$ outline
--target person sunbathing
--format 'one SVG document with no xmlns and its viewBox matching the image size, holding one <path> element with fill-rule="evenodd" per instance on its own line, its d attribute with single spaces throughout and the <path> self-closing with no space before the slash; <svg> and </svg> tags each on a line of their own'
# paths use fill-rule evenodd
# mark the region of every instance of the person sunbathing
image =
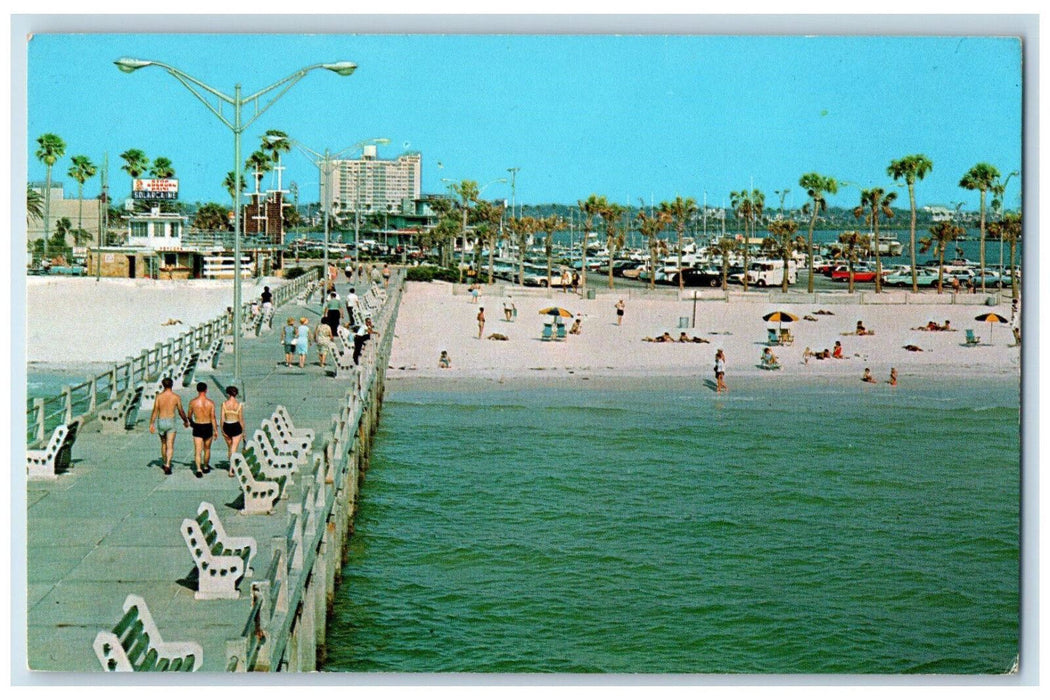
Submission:
<svg viewBox="0 0 1050 700">
<path fill-rule="evenodd" d="M 505 341 L 510 339 L 505 335 L 500 333 L 493 333 L 486 337 L 491 340 Z"/>
<path fill-rule="evenodd" d="M 831 356 L 835 359 L 844 359 L 842 353 L 842 347 L 840 341 L 835 341 L 834 349 Z"/>
<path fill-rule="evenodd" d="M 922 352 L 923 350 L 922 348 L 916 345 L 912 344 L 909 344 L 902 347 L 908 351 L 915 352 Z"/>
<path fill-rule="evenodd" d="M 581 318 L 577 317 L 574 321 L 568 333 L 577 335 L 581 334 L 581 328 L 582 322 Z"/>
<path fill-rule="evenodd" d="M 760 360 L 762 368 L 767 369 L 777 369 L 780 367 L 778 358 L 772 353 L 771 349 L 767 347 L 763 351 Z"/>
<path fill-rule="evenodd" d="M 667 342 L 675 342 L 675 339 L 669 334 L 671 333 L 665 331 L 662 335 L 655 338 L 649 337 L 644 337 L 642 340 L 645 342 L 656 342 L 660 343 Z"/>
<path fill-rule="evenodd" d="M 682 331 L 677 341 L 683 343 L 709 343 L 710 341 L 699 336 L 692 337 L 688 336 L 687 332 Z"/>
</svg>

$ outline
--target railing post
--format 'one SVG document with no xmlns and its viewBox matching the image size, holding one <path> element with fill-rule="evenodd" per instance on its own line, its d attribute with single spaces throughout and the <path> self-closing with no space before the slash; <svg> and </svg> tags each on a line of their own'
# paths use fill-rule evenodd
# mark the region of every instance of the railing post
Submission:
<svg viewBox="0 0 1050 700">
<path fill-rule="evenodd" d="M 33 401 L 34 410 L 36 415 L 36 441 L 43 441 L 45 438 L 45 400 L 42 398 L 34 398 Z"/>
<path fill-rule="evenodd" d="M 72 408 L 72 389 L 68 384 L 62 387 L 62 394 L 64 398 L 65 410 L 64 423 L 68 425 L 72 420 L 73 415 Z"/>
<path fill-rule="evenodd" d="M 88 412 L 92 414 L 96 411 L 97 403 L 97 377 L 92 377 L 89 382 L 89 403 Z"/>
</svg>

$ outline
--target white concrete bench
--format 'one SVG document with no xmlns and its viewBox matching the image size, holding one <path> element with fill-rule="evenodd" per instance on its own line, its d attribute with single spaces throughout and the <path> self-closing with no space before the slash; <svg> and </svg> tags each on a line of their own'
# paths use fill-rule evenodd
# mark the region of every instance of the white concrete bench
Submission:
<svg viewBox="0 0 1050 700">
<path fill-rule="evenodd" d="M 306 464 L 313 444 L 313 436 L 292 433 L 282 419 L 277 417 L 272 417 L 263 420 L 261 426 L 262 432 L 266 433 L 278 453 L 295 456 L 299 464 Z"/>
<path fill-rule="evenodd" d="M 256 430 L 251 439 L 245 442 L 241 454 L 254 473 L 267 480 L 282 480 L 282 492 L 286 481 L 290 481 L 290 476 L 297 471 L 297 458 L 293 455 L 285 455 L 277 452 L 274 446 L 267 436 L 261 430 Z"/>
<path fill-rule="evenodd" d="M 128 389 L 120 400 L 111 408 L 100 411 L 99 418 L 103 432 L 121 432 L 133 429 L 137 420 L 138 411 L 142 401 L 145 387 L 142 382 Z"/>
<path fill-rule="evenodd" d="M 219 359 L 223 351 L 224 342 L 222 338 L 217 338 L 200 354 L 199 363 L 202 365 L 210 365 L 212 369 L 218 369 Z"/>
<path fill-rule="evenodd" d="M 201 667 L 203 656 L 201 645 L 195 642 L 164 642 L 143 599 L 136 595 L 128 595 L 123 605 L 124 615 L 111 631 L 100 631 L 96 636 L 93 645 L 96 655 L 104 670 L 125 672 L 140 671 L 197 671 Z"/>
<path fill-rule="evenodd" d="M 57 478 L 56 462 L 60 451 L 66 440 L 69 430 L 68 425 L 60 424 L 53 432 L 46 446 L 42 449 L 26 450 L 27 462 L 27 479 L 43 479 L 52 480 Z"/>
<path fill-rule="evenodd" d="M 274 505 L 281 495 L 284 481 L 266 480 L 261 472 L 256 474 L 249 463 L 241 453 L 234 453 L 231 459 L 231 464 L 241 489 L 244 502 L 241 510 L 242 514 L 264 514 L 272 512 Z"/>
<path fill-rule="evenodd" d="M 212 504 L 202 501 L 195 519 L 184 519 L 182 523 L 182 533 L 198 571 L 198 589 L 194 597 L 199 600 L 216 599 L 235 599 L 239 597 L 237 586 L 246 574 L 251 573 L 250 562 L 257 550 L 256 540 L 250 537 L 233 538 L 227 535 Z"/>
<path fill-rule="evenodd" d="M 174 381 L 181 378 L 182 387 L 189 387 L 193 383 L 196 367 L 200 356 L 200 352 L 189 352 L 184 355 L 178 364 L 172 377 Z"/>
<path fill-rule="evenodd" d="M 142 398 L 144 403 L 151 406 L 157 397 L 163 390 L 162 380 L 166 378 L 171 378 L 174 384 L 176 376 L 176 365 L 170 364 L 162 370 L 155 380 L 147 383 L 146 382 Z"/>
<path fill-rule="evenodd" d="M 348 347 L 344 347 L 341 351 L 337 350 L 333 355 L 336 371 L 335 375 L 337 379 L 341 379 L 353 376 L 356 371 L 357 366 L 353 359 L 353 348 L 351 343 Z"/>
<path fill-rule="evenodd" d="M 298 428 L 295 426 L 291 416 L 287 408 L 282 405 L 277 405 L 271 417 L 275 421 L 279 421 L 282 426 L 284 431 L 296 438 L 301 438 L 306 440 L 312 444 L 315 438 L 315 434 L 313 430 L 308 428 Z"/>
</svg>

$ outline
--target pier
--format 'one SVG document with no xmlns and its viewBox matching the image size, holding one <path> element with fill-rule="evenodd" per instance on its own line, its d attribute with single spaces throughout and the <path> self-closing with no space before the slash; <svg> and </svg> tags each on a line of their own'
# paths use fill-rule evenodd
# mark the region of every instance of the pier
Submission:
<svg viewBox="0 0 1050 700">
<path fill-rule="evenodd" d="M 69 467 L 51 477 L 27 481 L 27 659 L 33 671 L 93 672 L 107 668 L 99 643 L 100 633 L 124 634 L 123 620 L 136 632 L 132 611 L 125 615 L 125 602 L 141 598 L 165 646 L 194 649 L 183 666 L 203 672 L 314 671 L 324 656 L 326 622 L 352 528 L 359 483 L 364 474 L 383 399 L 384 380 L 404 279 L 397 270 L 387 285 L 379 284 L 363 295 L 378 335 L 365 344 L 358 367 L 343 367 L 333 376 L 332 357 L 325 372 L 316 363 L 286 368 L 279 330 L 287 317 L 308 317 L 312 329 L 318 320 L 317 283 L 304 278 L 276 288 L 273 323 L 247 324 L 241 346 L 246 441 L 282 405 L 298 431 L 313 431 L 311 448 L 287 471 L 283 491 L 267 512 L 253 513 L 240 479 L 227 477 L 226 443 L 218 434 L 212 444 L 211 469 L 201 480 L 193 474 L 193 444 L 189 429 L 178 428 L 171 477 L 161 471 L 158 437 L 147 430 L 152 403 L 144 400 L 131 428 L 102 429 L 101 412 L 139 383 L 155 384 L 159 372 L 190 354 L 229 344 L 228 321 L 224 316 L 116 366 L 110 372 L 68 389 L 53 400 L 38 400 L 27 412 L 27 444 L 41 450 L 56 426 L 77 419 L 79 426 Z M 201 600 L 200 570 L 183 531 L 183 522 L 197 518 L 203 503 L 210 503 L 227 537 L 254 539 L 251 568 L 230 596 Z M 228 354 L 219 354 L 216 365 L 200 362 L 186 387 L 176 377 L 175 388 L 187 405 L 196 382 L 206 382 L 217 411 L 234 362 Z M 156 670 L 157 657 L 143 652 L 160 640 L 142 640 L 142 649 L 124 650 L 138 670 Z M 111 660 L 107 666 L 115 670 L 122 664 Z M 311 339 L 310 358 L 317 356 Z"/>
</svg>

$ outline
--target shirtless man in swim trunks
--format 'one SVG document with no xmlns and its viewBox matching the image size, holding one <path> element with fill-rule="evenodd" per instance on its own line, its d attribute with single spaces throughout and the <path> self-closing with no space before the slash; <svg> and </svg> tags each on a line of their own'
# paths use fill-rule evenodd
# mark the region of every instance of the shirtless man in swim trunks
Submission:
<svg viewBox="0 0 1050 700">
<path fill-rule="evenodd" d="M 176 432 L 175 427 L 175 414 L 177 410 L 186 428 L 190 425 L 181 403 L 181 399 L 172 389 L 174 381 L 170 378 L 163 378 L 162 383 L 163 391 L 156 397 L 150 418 L 149 429 L 150 433 L 158 433 L 160 440 L 160 447 L 164 473 L 170 476 L 174 441 Z"/>
<path fill-rule="evenodd" d="M 210 449 L 211 443 L 218 430 L 214 404 L 207 396 L 207 383 L 199 382 L 196 386 L 199 395 L 189 403 L 189 422 L 194 440 L 194 450 L 195 474 L 196 478 L 202 478 L 203 474 L 210 471 Z"/>
</svg>

